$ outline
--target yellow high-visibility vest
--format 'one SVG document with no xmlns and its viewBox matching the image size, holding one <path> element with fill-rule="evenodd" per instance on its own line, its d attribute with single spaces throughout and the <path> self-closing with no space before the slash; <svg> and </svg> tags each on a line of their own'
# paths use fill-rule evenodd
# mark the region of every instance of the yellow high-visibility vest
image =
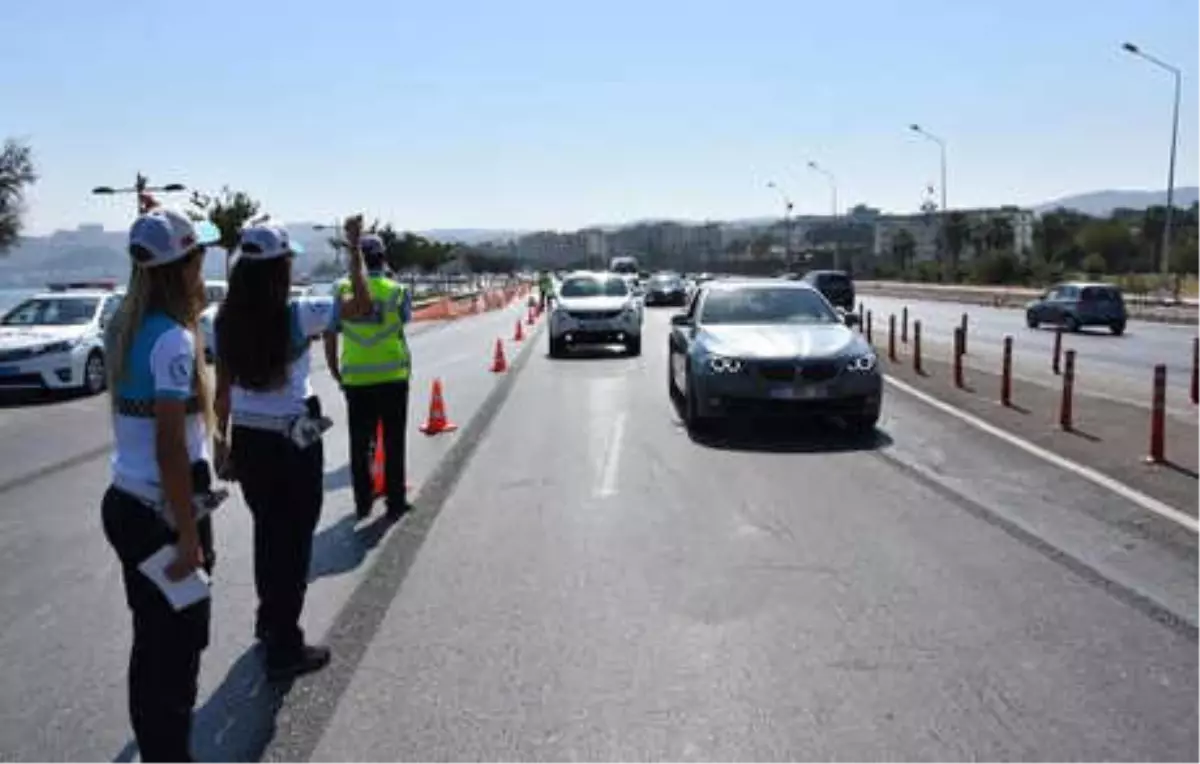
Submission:
<svg viewBox="0 0 1200 764">
<path fill-rule="evenodd" d="M 347 386 L 359 386 L 407 380 L 410 374 L 410 356 L 403 330 L 402 310 L 406 291 L 405 286 L 384 276 L 369 276 L 367 282 L 372 301 L 372 308 L 368 315 L 350 320 L 341 320 L 342 342 L 340 364 L 342 383 Z M 337 294 L 342 299 L 352 294 L 352 286 L 347 280 L 338 283 Z"/>
</svg>

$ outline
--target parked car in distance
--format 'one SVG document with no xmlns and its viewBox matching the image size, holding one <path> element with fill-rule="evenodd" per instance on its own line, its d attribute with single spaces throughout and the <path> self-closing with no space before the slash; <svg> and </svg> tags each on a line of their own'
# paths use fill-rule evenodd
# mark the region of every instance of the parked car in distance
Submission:
<svg viewBox="0 0 1200 764">
<path fill-rule="evenodd" d="M 822 293 L 831 304 L 849 311 L 853 311 L 855 302 L 855 288 L 852 280 L 846 272 L 838 270 L 813 270 L 806 273 L 798 279 L 809 284 Z"/>
<path fill-rule="evenodd" d="M 1038 299 L 1026 304 L 1026 322 L 1029 328 L 1037 328 L 1043 324 L 1061 326 L 1068 331 L 1075 332 L 1087 326 L 1103 326 L 1108 328 L 1112 334 L 1120 336 L 1125 331 L 1128 315 L 1122 292 L 1119 288 L 1111 284 L 1073 282 L 1055 285 Z"/>
</svg>

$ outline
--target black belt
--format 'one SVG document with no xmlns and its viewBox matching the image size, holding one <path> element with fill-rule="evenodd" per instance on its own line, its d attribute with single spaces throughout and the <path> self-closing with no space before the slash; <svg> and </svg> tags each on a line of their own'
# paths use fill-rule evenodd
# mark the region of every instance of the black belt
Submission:
<svg viewBox="0 0 1200 764">
<path fill-rule="evenodd" d="M 117 413 L 123 416 L 138 418 L 154 418 L 154 399 L 143 399 L 117 398 L 115 408 Z M 199 398 L 193 396 L 185 399 L 185 413 L 189 415 L 200 413 L 200 403 Z"/>
</svg>

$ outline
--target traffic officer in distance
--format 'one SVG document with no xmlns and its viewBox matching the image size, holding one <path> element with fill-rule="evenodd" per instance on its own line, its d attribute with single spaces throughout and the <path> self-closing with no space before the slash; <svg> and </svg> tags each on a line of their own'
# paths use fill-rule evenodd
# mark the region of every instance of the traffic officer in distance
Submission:
<svg viewBox="0 0 1200 764">
<path fill-rule="evenodd" d="M 195 498 L 209 489 L 208 438 L 212 415 L 198 318 L 205 301 L 201 269 L 206 245 L 216 242 L 219 233 L 209 224 L 194 224 L 178 212 L 160 209 L 141 214 L 130 230 L 129 245 L 132 267 L 127 292 L 105 335 L 114 435 L 111 484 L 102 501 L 103 529 L 120 562 L 128 606 L 132 612 L 133 637 L 128 669 L 128 709 L 142 761 L 191 761 L 189 742 L 201 655 L 209 640 L 211 602 L 202 583 L 198 600 L 172 602 L 144 565 L 168 545 L 175 545 L 173 562 L 163 562 L 167 581 L 180 581 L 212 568 L 211 519 L 198 517 Z"/>
<path fill-rule="evenodd" d="M 282 228 L 263 225 L 244 229 L 227 296 L 215 320 L 217 380 L 216 405 L 218 462 L 229 460 L 253 519 L 254 577 L 259 602 L 255 634 L 265 647 L 267 677 L 276 682 L 317 670 L 329 663 L 330 653 L 327 647 L 306 644 L 299 622 L 306 592 L 313 540 L 323 500 L 324 463 L 321 436 L 333 423 L 323 416 L 310 379 L 310 344 L 340 318 L 365 316 L 372 306 L 358 248 L 362 224 L 361 215 L 346 221 L 346 238 L 350 255 L 348 288 L 342 296 L 289 298 L 295 248 Z"/>
<path fill-rule="evenodd" d="M 385 242 L 375 234 L 362 237 L 362 257 L 367 269 L 367 282 L 371 303 L 369 315 L 359 317 L 343 314 L 335 330 L 325 333 L 324 344 L 328 367 L 343 389 L 347 402 L 351 475 L 356 511 L 359 518 L 369 515 L 375 498 L 370 469 L 371 448 L 378 428 L 382 422 L 387 512 L 394 517 L 406 511 L 406 437 L 409 391 L 410 355 L 403 325 L 411 320 L 411 295 L 406 286 L 386 276 Z M 337 294 L 345 294 L 351 287 L 344 280 L 338 283 Z M 338 331 L 341 335 L 341 353 L 339 358 Z"/>
</svg>

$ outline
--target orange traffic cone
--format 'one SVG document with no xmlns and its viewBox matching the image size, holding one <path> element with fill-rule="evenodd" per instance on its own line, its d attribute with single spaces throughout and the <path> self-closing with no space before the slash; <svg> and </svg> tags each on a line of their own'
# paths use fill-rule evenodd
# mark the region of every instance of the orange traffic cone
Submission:
<svg viewBox="0 0 1200 764">
<path fill-rule="evenodd" d="M 518 319 L 515 325 L 515 330 L 513 339 L 515 342 L 519 342 L 523 341 L 524 337 L 523 329 L 521 321 Z"/>
<path fill-rule="evenodd" d="M 449 421 L 446 414 L 441 381 L 435 377 L 432 386 L 432 390 L 429 415 L 426 423 L 420 427 L 421 431 L 429 436 L 445 432 L 452 432 L 458 429 L 457 425 Z"/>
<path fill-rule="evenodd" d="M 370 472 L 372 483 L 372 491 L 375 498 L 382 498 L 386 496 L 386 474 L 385 463 L 384 434 L 382 422 L 377 425 L 376 437 L 372 449 Z M 406 493 L 412 489 L 411 484 L 405 483 Z"/>
<path fill-rule="evenodd" d="M 379 422 L 377 429 L 370 469 L 373 495 L 377 498 L 386 496 L 386 483 L 383 424 Z"/>
<path fill-rule="evenodd" d="M 526 323 L 529 326 L 533 326 L 535 322 L 536 310 L 536 306 L 530 305 L 527 316 Z"/>
<path fill-rule="evenodd" d="M 494 373 L 502 373 L 506 371 L 508 366 L 504 353 L 502 341 L 498 338 L 496 341 L 493 362 L 490 371 Z"/>
</svg>

